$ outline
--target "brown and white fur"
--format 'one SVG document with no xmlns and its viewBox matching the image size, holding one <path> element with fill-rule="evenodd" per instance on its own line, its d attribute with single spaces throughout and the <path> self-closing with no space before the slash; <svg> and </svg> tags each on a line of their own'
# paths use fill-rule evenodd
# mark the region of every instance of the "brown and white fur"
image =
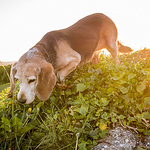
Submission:
<svg viewBox="0 0 150 150">
<path fill-rule="evenodd" d="M 90 60 L 97 60 L 94 62 L 98 63 L 98 55 L 97 51 L 102 50 L 100 49 L 106 48 L 111 54 L 116 64 L 119 64 L 119 60 L 117 56 L 118 50 L 122 52 L 132 52 L 131 48 L 124 46 L 117 41 L 117 29 L 114 23 L 110 18 L 105 15 L 101 13 L 97 13 L 88 16 L 78 21 L 78 22 L 67 28 L 60 30 L 49 32 L 43 36 L 43 38 L 32 48 L 28 51 L 20 58 L 18 62 L 13 65 L 11 71 L 10 76 L 11 80 L 10 85 L 11 83 L 10 93 L 12 93 L 15 87 L 15 79 L 19 80 L 20 88 L 18 95 L 19 102 L 28 104 L 34 101 L 36 95 L 41 101 L 47 100 L 56 83 L 58 77 L 60 81 L 64 81 L 66 76 L 71 72 L 79 65 L 83 64 Z"/>
</svg>

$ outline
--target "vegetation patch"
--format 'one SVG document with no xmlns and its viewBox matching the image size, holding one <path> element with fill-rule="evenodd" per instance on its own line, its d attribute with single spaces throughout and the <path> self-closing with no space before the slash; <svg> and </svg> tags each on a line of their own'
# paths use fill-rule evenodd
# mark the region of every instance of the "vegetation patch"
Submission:
<svg viewBox="0 0 150 150">
<path fill-rule="evenodd" d="M 1 65 L 1 61 L 0 63 L 0 85 L 10 82 L 9 80 L 9 76 L 11 68 L 11 65 L 5 66 Z"/>
<path fill-rule="evenodd" d="M 5 83 L 7 84 L 0 85 L 0 94 L 2 91 L 3 90 L 10 86 L 10 83 Z"/>
<path fill-rule="evenodd" d="M 150 62 L 149 57 L 141 57 L 143 53 L 140 51 L 129 55 L 120 55 L 119 57 L 121 64 L 116 66 L 111 58 L 111 57 L 100 56 L 100 63 L 97 65 L 92 65 L 88 63 L 83 66 L 78 68 L 67 77 L 65 87 L 56 86 L 53 91 L 49 99 L 45 102 L 40 102 L 37 98 L 31 105 L 24 105 L 19 103 L 16 99 L 16 96 L 19 88 L 18 84 L 14 93 L 13 98 L 7 98 L 9 88 L 5 89 L 0 95 L 0 148 L 5 149 L 24 149 L 26 150 L 47 149 L 71 150 L 78 146 L 78 150 L 89 150 L 97 144 L 100 139 L 106 137 L 109 129 L 117 125 L 123 126 L 134 130 L 138 136 L 145 135 L 150 135 L 150 90 L 149 86 L 150 80 Z M 145 49 L 143 50 L 147 51 L 149 50 Z"/>
</svg>

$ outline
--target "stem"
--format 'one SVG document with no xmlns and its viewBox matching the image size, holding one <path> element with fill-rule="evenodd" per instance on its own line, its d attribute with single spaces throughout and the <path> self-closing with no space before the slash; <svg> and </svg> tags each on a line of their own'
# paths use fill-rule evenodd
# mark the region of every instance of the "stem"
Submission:
<svg viewBox="0 0 150 150">
<path fill-rule="evenodd" d="M 12 105 L 12 119 L 14 116 L 14 95 L 13 93 Z"/>
<path fill-rule="evenodd" d="M 79 133 L 77 133 L 76 136 L 77 137 L 75 150 L 77 150 L 78 143 Z"/>
</svg>

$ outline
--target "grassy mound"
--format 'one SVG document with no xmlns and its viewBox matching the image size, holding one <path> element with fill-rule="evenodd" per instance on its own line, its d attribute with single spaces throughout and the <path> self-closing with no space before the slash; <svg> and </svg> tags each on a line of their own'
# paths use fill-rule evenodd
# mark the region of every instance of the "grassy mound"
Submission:
<svg viewBox="0 0 150 150">
<path fill-rule="evenodd" d="M 97 65 L 92 65 L 88 63 L 83 66 L 78 68 L 66 78 L 66 86 L 61 88 L 56 86 L 47 102 L 40 102 L 37 98 L 32 105 L 24 105 L 17 102 L 16 97 L 19 87 L 17 86 L 12 99 L 6 97 L 9 89 L 10 88 L 5 89 L 0 95 L 0 148 L 5 149 L 23 149 L 28 150 L 45 149 L 64 149 L 68 150 L 75 149 L 76 143 L 79 150 L 83 150 L 90 149 L 97 144 L 100 138 L 106 138 L 109 128 L 119 125 L 132 129 L 139 134 L 150 135 L 150 90 L 149 86 L 150 80 L 150 68 L 149 50 L 145 49 L 143 51 L 139 51 L 129 55 L 120 55 L 119 57 L 121 64 L 116 66 L 110 57 L 100 56 L 100 63 Z"/>
</svg>

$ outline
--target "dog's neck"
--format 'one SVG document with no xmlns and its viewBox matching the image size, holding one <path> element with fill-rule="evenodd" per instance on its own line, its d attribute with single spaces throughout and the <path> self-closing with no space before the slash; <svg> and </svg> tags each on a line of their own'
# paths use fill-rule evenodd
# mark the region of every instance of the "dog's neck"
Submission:
<svg viewBox="0 0 150 150">
<path fill-rule="evenodd" d="M 31 53 L 32 51 L 36 52 L 37 50 L 38 54 L 40 54 L 44 57 L 47 62 L 51 63 L 54 68 L 55 68 L 56 58 L 56 52 L 54 51 L 49 50 L 45 45 L 46 44 L 41 43 L 37 43 L 34 47 L 30 49 Z"/>
</svg>

